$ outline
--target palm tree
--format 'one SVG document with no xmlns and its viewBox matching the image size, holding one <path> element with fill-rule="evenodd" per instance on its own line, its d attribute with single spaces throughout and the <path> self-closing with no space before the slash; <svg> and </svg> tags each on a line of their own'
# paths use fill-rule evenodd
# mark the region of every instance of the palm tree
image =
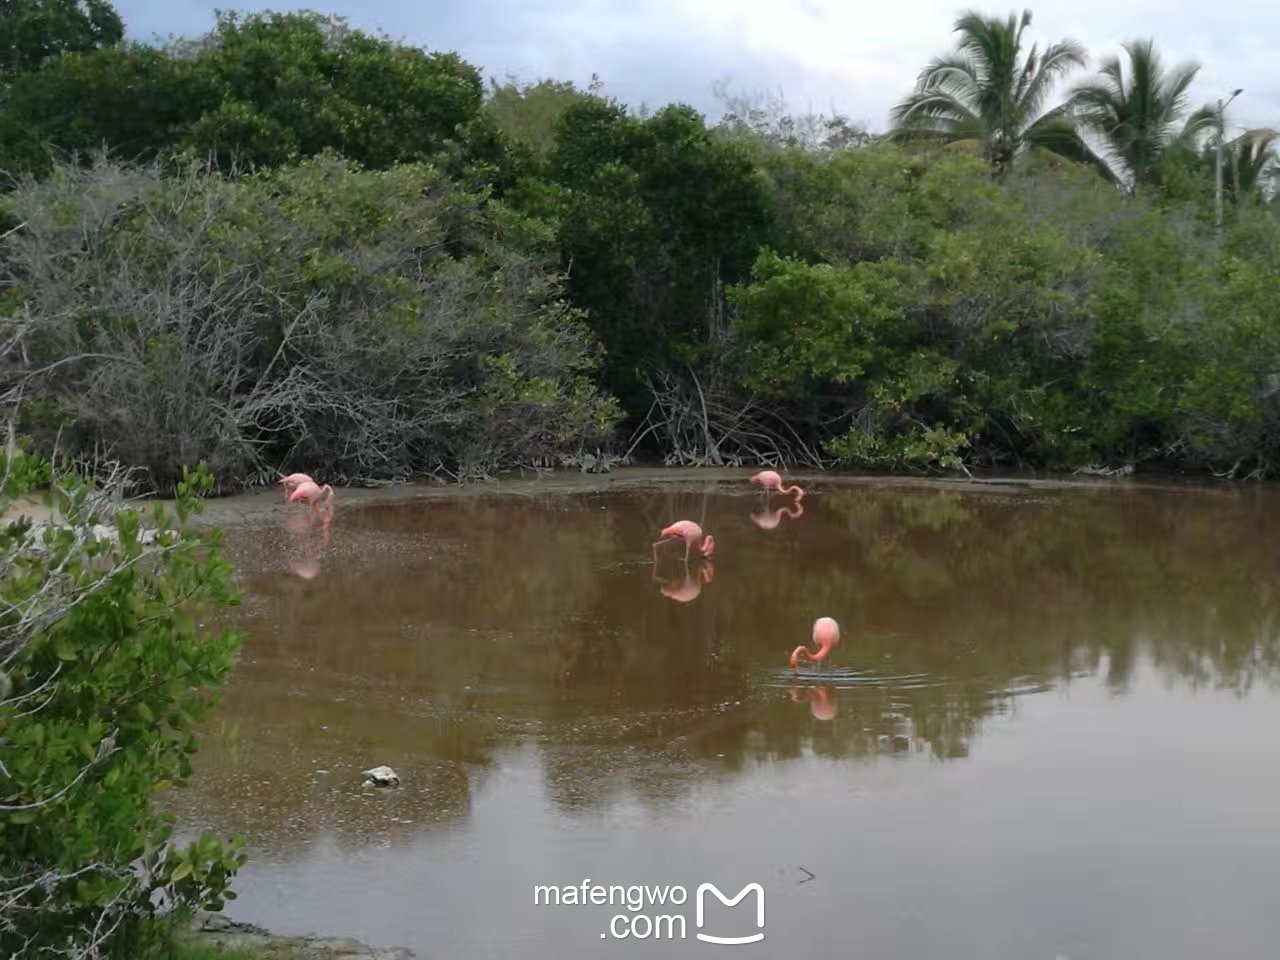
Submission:
<svg viewBox="0 0 1280 960">
<path fill-rule="evenodd" d="M 1094 160 L 1077 133 L 1064 106 L 1044 110 L 1057 80 L 1071 69 L 1085 65 L 1087 58 L 1083 48 L 1073 40 L 1059 41 L 1040 53 L 1035 45 L 1023 56 L 1023 32 L 1032 20 L 1030 10 L 1002 21 L 969 11 L 956 20 L 955 31 L 960 35 L 955 53 L 931 62 L 920 74 L 915 91 L 892 110 L 891 118 L 898 138 L 906 140 L 923 139 L 941 143 L 971 142 L 979 146 L 998 179 L 1007 173 L 1016 157 L 1032 146 L 1042 146 L 1073 159 Z"/>
<path fill-rule="evenodd" d="M 1247 131 L 1233 141 L 1226 144 L 1226 157 L 1224 173 L 1225 187 L 1232 202 L 1238 205 L 1245 201 L 1265 202 L 1270 193 L 1270 186 L 1280 174 L 1280 158 L 1277 154 L 1276 146 L 1280 136 L 1276 131 L 1269 129 L 1256 129 Z"/>
<path fill-rule="evenodd" d="M 1188 106 L 1187 90 L 1200 69 L 1198 63 L 1183 63 L 1166 72 L 1151 40 L 1137 40 L 1123 44 L 1128 60 L 1128 76 L 1117 54 L 1102 61 L 1099 77 L 1076 86 L 1068 106 L 1082 126 L 1100 136 L 1115 176 L 1135 190 L 1140 186 L 1159 184 L 1161 160 L 1172 146 L 1190 146 L 1197 136 L 1211 128 L 1216 119 L 1212 108 L 1203 107 L 1186 117 Z"/>
</svg>

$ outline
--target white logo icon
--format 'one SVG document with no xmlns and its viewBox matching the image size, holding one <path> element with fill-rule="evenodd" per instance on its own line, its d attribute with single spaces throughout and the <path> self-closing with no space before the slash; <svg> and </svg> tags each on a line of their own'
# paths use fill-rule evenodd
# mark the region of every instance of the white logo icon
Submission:
<svg viewBox="0 0 1280 960">
<path fill-rule="evenodd" d="M 696 896 L 696 924 L 700 931 L 704 922 L 704 894 L 710 890 L 722 904 L 731 907 L 735 906 L 749 894 L 755 892 L 758 896 L 756 915 L 756 925 L 763 930 L 765 922 L 764 890 L 759 883 L 748 884 L 733 899 L 728 898 L 712 883 L 701 883 L 697 889 Z M 717 937 L 698 932 L 697 939 L 708 942 L 723 944 L 743 944 L 764 940 L 764 932 L 742 937 Z"/>
</svg>

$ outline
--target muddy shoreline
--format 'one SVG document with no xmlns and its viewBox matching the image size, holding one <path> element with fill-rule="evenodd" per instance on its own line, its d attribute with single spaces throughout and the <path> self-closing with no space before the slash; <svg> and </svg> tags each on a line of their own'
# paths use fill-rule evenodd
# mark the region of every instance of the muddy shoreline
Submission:
<svg viewBox="0 0 1280 960">
<path fill-rule="evenodd" d="M 374 488 L 334 487 L 339 505 L 361 505 L 490 496 L 522 497 L 585 494 L 660 488 L 681 492 L 700 492 L 715 484 L 744 484 L 759 468 L 636 467 L 616 468 L 609 473 L 595 474 L 572 470 L 549 471 L 459 483 L 420 481 Z M 1103 478 L 1069 475 L 1052 476 L 1004 475 L 955 477 L 788 471 L 787 481 L 831 487 L 917 488 L 973 493 L 1079 489 L 1121 492 L 1142 490 L 1235 493 L 1245 488 L 1169 478 Z M 283 498 L 279 488 L 265 488 L 208 500 L 197 522 L 216 526 L 237 526 L 258 521 L 278 510 Z"/>
<path fill-rule="evenodd" d="M 255 925 L 231 920 L 219 914 L 206 914 L 196 919 L 191 928 L 184 936 L 188 941 L 229 951 L 251 951 L 262 956 L 264 960 L 412 960 L 415 954 L 404 948 L 375 948 L 349 938 L 321 937 L 312 935 L 296 936 L 280 936 Z"/>
<path fill-rule="evenodd" d="M 700 492 L 715 484 L 745 483 L 759 468 L 670 467 L 636 466 L 615 468 L 607 473 L 586 473 L 572 469 L 535 471 L 461 483 L 419 481 L 376 487 L 334 487 L 341 505 L 360 505 L 491 496 L 528 497 L 598 493 L 660 487 L 682 492 Z M 1077 475 L 1032 475 L 1020 474 L 953 476 L 787 471 L 788 481 L 821 486 L 931 489 L 973 493 L 1081 489 L 1123 492 L 1142 490 L 1234 494 L 1260 487 L 1208 482 L 1202 478 L 1134 477 L 1107 478 Z M 268 487 L 206 500 L 202 513 L 191 522 L 201 526 L 238 526 L 258 521 L 277 511 L 283 500 L 280 488 Z M 26 496 L 7 506 L 2 518 L 6 520 L 26 516 L 37 522 L 48 519 L 51 513 L 37 497 Z M 153 503 L 172 504 L 170 498 L 139 498 L 133 505 L 146 509 Z"/>
</svg>

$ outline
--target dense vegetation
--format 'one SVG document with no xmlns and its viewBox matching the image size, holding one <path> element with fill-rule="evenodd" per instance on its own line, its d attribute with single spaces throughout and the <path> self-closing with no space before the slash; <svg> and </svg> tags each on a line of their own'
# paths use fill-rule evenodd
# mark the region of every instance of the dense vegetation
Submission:
<svg viewBox="0 0 1280 960">
<path fill-rule="evenodd" d="M 774 105 L 735 101 L 716 125 L 681 104 L 638 114 L 607 98 L 599 84 L 489 82 L 455 54 L 424 52 L 313 14 L 220 16 L 210 36 L 157 48 L 121 42 L 99 7 L 27 0 L 28 17 L 61 26 L 43 45 L 14 40 L 0 94 L 0 166 L 11 174 L 0 260 L 9 400 L 22 403 L 24 433 L 82 450 L 104 445 L 169 488 L 185 463 L 206 457 L 225 488 L 253 482 L 282 466 L 349 481 L 491 472 L 525 463 L 600 463 L 599 450 L 690 463 L 785 461 L 883 468 L 1006 467 L 1128 469 L 1142 466 L 1269 476 L 1277 461 L 1277 279 L 1280 233 L 1272 201 L 1273 134 L 1254 130 L 1224 144 L 1222 224 L 1215 206 L 1217 111 L 1189 100 L 1195 65 L 1165 65 L 1152 42 L 1128 42 L 1090 75 L 1088 52 L 1072 41 L 1033 45 L 1029 16 L 959 18 L 955 50 L 926 66 L 884 136 L 871 136 L 838 118 L 792 117 Z"/>
<path fill-rule="evenodd" d="M 544 261 L 548 227 L 475 195 L 428 166 L 402 164 L 387 171 L 359 171 L 343 160 L 327 157 L 240 180 L 102 164 L 26 185 L 12 197 L 12 210 L 25 224 L 10 242 L 8 267 L 25 292 L 23 328 L 29 365 L 49 370 L 39 381 L 39 400 L 26 405 L 26 426 L 36 437 L 81 448 L 111 437 L 116 457 L 147 468 L 166 487 L 180 477 L 183 465 L 205 458 L 219 478 L 255 479 L 281 461 L 325 465 L 324 474 L 336 477 L 407 476 L 433 470 L 485 471 L 528 457 L 546 458 L 607 436 L 616 418 L 615 405 L 592 384 L 600 350 L 588 325 L 564 300 Z M 64 358 L 88 353 L 84 360 L 53 367 Z"/>
<path fill-rule="evenodd" d="M 143 537 L 138 513 L 120 507 L 120 475 L 97 488 L 12 444 L 0 459 L 0 514 L 38 488 L 57 521 L 36 526 L 29 519 L 6 521 L 0 529 L 0 905 L 0 955 L 7 957 L 144 957 L 164 943 L 165 928 L 153 918 L 159 912 L 192 907 L 220 908 L 229 879 L 244 861 L 237 844 L 224 845 L 210 835 L 182 846 L 172 840 L 172 818 L 152 809 L 154 795 L 187 779 L 196 743 L 192 727 L 210 705 L 206 691 L 227 675 L 240 640 L 234 633 L 206 631 L 196 618 L 233 600 L 229 567 L 219 558 L 216 539 L 193 532 L 185 522 L 212 481 L 203 468 L 179 480 L 175 518 L 158 506 Z"/>
</svg>

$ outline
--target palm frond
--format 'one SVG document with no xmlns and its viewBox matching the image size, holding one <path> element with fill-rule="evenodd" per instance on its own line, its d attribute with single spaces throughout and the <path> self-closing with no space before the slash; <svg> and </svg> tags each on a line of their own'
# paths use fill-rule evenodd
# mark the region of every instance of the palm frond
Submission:
<svg viewBox="0 0 1280 960">
<path fill-rule="evenodd" d="M 1033 45 L 1025 59 L 1011 94 L 1011 99 L 1016 102 L 1021 103 L 1025 100 L 1027 92 L 1038 73 L 1039 56 L 1038 45 Z"/>
<path fill-rule="evenodd" d="M 1183 121 L 1187 108 L 1187 90 L 1200 69 L 1196 63 L 1187 62 L 1166 70 L 1152 39 L 1139 39 L 1123 43 L 1124 60 L 1116 54 L 1101 60 L 1098 77 L 1075 85 L 1069 102 L 1073 113 L 1082 127 L 1100 135 L 1112 157 L 1123 164 L 1127 176 L 1134 184 L 1159 182 L 1162 155 L 1172 147 L 1192 144 L 1213 120 L 1212 112 L 1197 111 Z"/>
<path fill-rule="evenodd" d="M 1068 106 L 1077 122 L 1094 130 L 1106 138 L 1120 121 L 1124 106 L 1117 99 L 1113 85 L 1107 80 L 1083 81 L 1076 85 L 1068 102 Z"/>
<path fill-rule="evenodd" d="M 1181 129 L 1170 141 L 1171 144 L 1195 144 L 1203 134 L 1212 130 L 1216 127 L 1218 120 L 1217 110 L 1213 107 L 1206 105 L 1199 108 L 1188 116 Z"/>
<path fill-rule="evenodd" d="M 1277 154 L 1276 144 L 1280 137 L 1276 130 L 1263 128 L 1247 131 L 1230 144 L 1233 194 L 1240 198 L 1251 195 L 1261 196 L 1280 172 L 1280 158 Z"/>
<path fill-rule="evenodd" d="M 1162 79 L 1161 96 L 1165 109 L 1171 113 L 1180 113 L 1186 110 L 1187 104 L 1186 91 L 1199 73 L 1200 64 L 1189 62 L 1177 66 Z"/>
<path fill-rule="evenodd" d="M 1027 140 L 1031 146 L 1047 150 L 1066 159 L 1089 166 L 1110 182 L 1120 184 L 1121 179 L 1107 158 L 1096 153 L 1081 135 L 1065 105 L 1046 114 L 1027 130 Z"/>
<path fill-rule="evenodd" d="M 1099 69 L 1100 75 L 1105 78 L 1104 85 L 1114 99 L 1124 99 L 1125 91 L 1124 73 L 1120 58 L 1116 55 L 1112 55 L 1101 62 Z"/>
<path fill-rule="evenodd" d="M 946 139 L 973 138 L 982 144 L 982 151 L 1000 176 L 1028 145 L 1027 130 L 1039 118 L 1056 82 L 1071 68 L 1086 63 L 1084 51 L 1074 40 L 1062 40 L 1041 51 L 1037 44 L 1025 52 L 1022 38 L 1031 21 L 1030 10 L 1000 20 L 969 10 L 955 21 L 956 46 L 952 54 L 932 60 L 919 75 L 915 91 L 891 110 L 891 120 L 902 136 L 931 136 Z"/>
<path fill-rule="evenodd" d="M 1020 108 L 1025 118 L 1031 121 L 1042 113 L 1043 107 L 1056 82 L 1073 69 L 1087 66 L 1088 58 L 1082 45 L 1073 40 L 1064 40 L 1047 48 L 1037 65 L 1029 57 L 1027 66 L 1029 70 L 1035 70 L 1020 97 Z"/>
<path fill-rule="evenodd" d="M 896 126 L 901 129 L 921 133 L 946 134 L 953 130 L 957 136 L 968 136 L 981 127 L 980 119 L 964 102 L 944 92 L 932 91 L 917 94 L 895 108 Z"/>
<path fill-rule="evenodd" d="M 940 90 L 967 102 L 974 107 L 978 100 L 981 85 L 975 65 L 967 58 L 962 55 L 934 60 L 922 74 L 917 89 L 917 93 Z"/>
</svg>

